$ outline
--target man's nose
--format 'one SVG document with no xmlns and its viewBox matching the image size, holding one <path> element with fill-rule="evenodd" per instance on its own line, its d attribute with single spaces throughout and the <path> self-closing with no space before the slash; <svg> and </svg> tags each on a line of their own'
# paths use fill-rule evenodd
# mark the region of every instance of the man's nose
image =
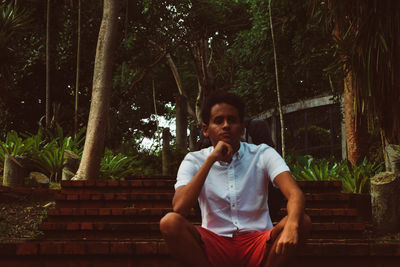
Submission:
<svg viewBox="0 0 400 267">
<path fill-rule="evenodd" d="M 228 120 L 224 120 L 223 127 L 224 128 L 229 128 L 230 126 L 230 124 Z"/>
</svg>

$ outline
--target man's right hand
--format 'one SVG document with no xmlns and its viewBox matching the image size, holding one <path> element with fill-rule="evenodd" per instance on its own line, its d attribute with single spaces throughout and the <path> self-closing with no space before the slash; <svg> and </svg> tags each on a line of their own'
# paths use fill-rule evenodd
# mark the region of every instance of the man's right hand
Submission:
<svg viewBox="0 0 400 267">
<path fill-rule="evenodd" d="M 232 160 L 233 154 L 233 150 L 231 145 L 230 144 L 223 141 L 219 141 L 215 147 L 213 151 L 210 156 L 216 161 L 221 161 L 230 163 Z"/>
</svg>

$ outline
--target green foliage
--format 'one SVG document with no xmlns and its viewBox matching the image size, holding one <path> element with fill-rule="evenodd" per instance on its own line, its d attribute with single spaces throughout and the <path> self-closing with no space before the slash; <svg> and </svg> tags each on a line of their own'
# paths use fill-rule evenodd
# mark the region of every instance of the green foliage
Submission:
<svg viewBox="0 0 400 267">
<path fill-rule="evenodd" d="M 3 221 L 1 221 L 0 224 L 0 234 L 2 234 L 6 232 L 7 232 L 7 231 L 9 228 L 9 226 L 7 222 Z"/>
<path fill-rule="evenodd" d="M 49 175 L 50 181 L 59 181 L 61 177 L 62 168 L 65 166 L 63 164 L 64 160 L 64 151 L 69 150 L 81 156 L 83 151 L 83 143 L 85 138 L 84 134 L 86 129 L 84 128 L 80 129 L 77 134 L 73 137 L 69 136 L 64 136 L 63 130 L 61 126 L 57 125 L 54 132 L 47 131 L 47 135 L 51 141 L 46 143 L 42 146 L 33 146 L 29 153 L 29 155 L 37 165 L 40 170 L 48 175 Z M 33 136 L 29 138 L 31 138 L 37 142 L 37 137 Z M 41 136 L 40 132 L 37 134 Z"/>
<path fill-rule="evenodd" d="M 340 179 L 339 170 L 342 167 L 337 163 L 332 162 L 332 160 L 324 159 L 317 161 L 310 155 L 301 156 L 297 157 L 295 163 L 291 167 L 292 173 L 296 180 L 307 180 L 311 181 L 326 180 L 336 180 Z"/>
<path fill-rule="evenodd" d="M 370 183 L 370 179 L 377 173 L 381 172 L 383 169 L 383 164 L 379 164 L 368 162 L 369 161 L 365 158 L 362 162 L 354 166 L 348 163 L 345 164 L 341 170 L 341 178 L 343 191 L 349 193 L 365 193 L 369 192 Z"/>
<path fill-rule="evenodd" d="M 129 157 L 119 153 L 115 155 L 111 150 L 106 148 L 105 152 L 100 165 L 100 179 L 123 180 L 124 180 L 127 175 L 131 173 L 132 164 L 137 157 L 131 156 Z"/>
<path fill-rule="evenodd" d="M 23 139 L 19 136 L 17 132 L 13 131 L 10 131 L 7 135 L 5 140 L 4 142 L 0 140 L 0 166 L 3 167 L 4 165 L 5 155 L 7 154 L 12 155 L 16 155 L 21 156 L 26 155 L 30 146 L 26 144 Z"/>
<path fill-rule="evenodd" d="M 10 131 L 7 135 L 5 141 L 0 141 L 0 166 L 3 167 L 5 154 L 10 154 L 15 155 L 26 156 L 34 162 L 37 169 L 49 176 L 50 181 L 59 181 L 61 177 L 61 172 L 63 167 L 64 155 L 64 150 L 70 150 L 81 156 L 83 149 L 83 144 L 85 137 L 85 128 L 80 129 L 74 137 L 68 136 L 64 136 L 62 129 L 58 124 L 54 132 L 46 131 L 47 136 L 43 134 L 43 132 L 40 128 L 37 133 L 33 135 L 28 133 L 19 135 L 14 131 Z"/>
<path fill-rule="evenodd" d="M 3 1 L 0 5 L 0 79 L 4 75 L 9 76 L 9 64 L 12 64 L 15 60 L 14 50 L 12 47 L 12 43 L 17 39 L 21 37 L 29 28 L 32 21 L 30 17 L 30 13 L 25 9 L 14 9 L 14 4 L 12 0 L 7 4 Z"/>
<path fill-rule="evenodd" d="M 60 147 L 57 140 L 55 139 L 50 142 L 44 145 L 41 150 L 35 151 L 31 151 L 31 155 L 32 160 L 36 163 L 39 170 L 48 175 L 51 182 L 52 181 L 59 181 L 61 177 L 62 167 L 63 169 L 64 152 L 67 147 L 67 142 L 63 142 Z"/>
<path fill-rule="evenodd" d="M 337 162 L 333 159 L 325 159 L 317 160 L 309 155 L 296 157 L 293 163 L 290 158 L 288 161 L 291 168 L 293 177 L 297 180 L 315 181 L 328 180 L 342 180 L 342 190 L 346 193 L 367 193 L 369 189 L 370 180 L 376 173 L 381 172 L 383 168 L 382 164 L 371 163 L 366 158 L 359 165 L 353 166 L 346 161 Z"/>
<path fill-rule="evenodd" d="M 400 107 L 398 103 L 400 96 L 399 84 L 400 70 L 398 63 L 398 56 L 400 44 L 400 39 L 396 37 L 400 35 L 400 18 L 396 11 L 400 9 L 400 2 L 391 0 L 387 1 L 373 0 L 368 1 L 362 0 L 355 1 L 334 1 L 330 4 L 325 6 L 325 13 L 324 20 L 330 26 L 328 30 L 330 33 L 335 27 L 335 58 L 332 62 L 330 69 L 346 70 L 351 76 L 353 82 L 354 98 L 354 107 L 357 112 L 365 114 L 369 121 L 371 127 L 377 126 L 383 131 L 383 135 L 391 142 L 400 142 L 400 118 L 392 114 L 400 114 Z M 314 1 L 319 5 L 321 1 Z"/>
<path fill-rule="evenodd" d="M 333 60 L 333 50 L 330 44 L 330 34 L 324 33 L 319 26 L 320 22 L 311 17 L 307 1 L 286 0 L 284 1 L 272 1 L 272 14 L 277 54 L 279 77 L 279 85 L 281 89 L 281 98 L 283 104 L 296 102 L 300 99 L 304 99 L 327 93 L 331 93 L 329 89 L 331 88 L 328 75 L 320 71 Z M 244 98 L 250 115 L 254 115 L 276 106 L 275 80 L 272 43 L 271 38 L 268 7 L 270 1 L 264 0 L 248 1 L 250 6 L 248 11 L 252 17 L 250 29 L 243 30 L 237 34 L 235 40 L 229 48 L 235 68 L 235 82 L 233 90 Z M 334 78 L 332 84 L 336 85 Z"/>
</svg>

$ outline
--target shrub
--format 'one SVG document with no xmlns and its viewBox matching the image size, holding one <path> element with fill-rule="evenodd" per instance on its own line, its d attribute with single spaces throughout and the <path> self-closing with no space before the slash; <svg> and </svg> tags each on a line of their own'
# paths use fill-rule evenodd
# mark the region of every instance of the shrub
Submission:
<svg viewBox="0 0 400 267">
<path fill-rule="evenodd" d="M 356 193 L 360 194 L 369 192 L 370 184 L 370 179 L 376 174 L 383 170 L 383 163 L 378 164 L 369 162 L 365 157 L 361 163 L 354 166 L 347 162 L 343 164 L 343 166 L 340 171 L 340 176 L 342 183 L 342 188 L 344 192 L 349 193 Z"/>
<path fill-rule="evenodd" d="M 100 179 L 124 180 L 126 176 L 132 172 L 131 168 L 133 163 L 137 158 L 133 156 L 129 157 L 119 153 L 115 155 L 110 149 L 106 148 L 104 155 L 101 161 L 100 168 Z"/>
<path fill-rule="evenodd" d="M 44 134 L 40 128 L 36 134 L 28 134 L 30 133 L 21 134 L 21 138 L 15 131 L 11 131 L 8 133 L 4 142 L 0 142 L 0 167 L 4 167 L 4 162 L 5 154 L 10 154 L 15 155 L 26 156 L 32 160 L 38 170 L 49 176 L 50 181 L 59 181 L 63 167 L 64 155 L 64 150 L 70 150 L 81 156 L 83 149 L 83 144 L 85 137 L 85 128 L 83 128 L 74 136 L 65 136 L 62 129 L 58 124 L 53 132 L 46 130 Z"/>
<path fill-rule="evenodd" d="M 339 179 L 338 172 L 340 168 L 340 164 L 336 163 L 333 159 L 327 160 L 329 159 L 323 159 L 318 161 L 314 159 L 311 155 L 306 155 L 304 156 L 298 156 L 295 161 L 293 165 L 291 166 L 292 174 L 296 180 L 306 180 L 310 181 L 327 180 L 335 180 Z"/>
<path fill-rule="evenodd" d="M 371 163 L 366 158 L 360 163 L 353 167 L 349 162 L 344 161 L 336 162 L 334 158 L 317 160 L 309 155 L 296 157 L 294 162 L 289 158 L 288 162 L 292 171 L 293 177 L 297 180 L 306 180 L 310 181 L 327 180 L 342 180 L 342 191 L 346 193 L 365 193 L 369 192 L 370 180 L 376 173 L 381 172 L 383 168 L 383 164 Z"/>
<path fill-rule="evenodd" d="M 4 142 L 0 141 L 0 165 L 3 169 L 4 167 L 4 162 L 6 153 L 7 154 L 11 155 L 22 156 L 27 154 L 27 150 L 28 148 L 23 140 L 18 134 L 18 133 L 14 131 L 10 131 L 9 133 L 8 131 L 6 138 Z"/>
</svg>

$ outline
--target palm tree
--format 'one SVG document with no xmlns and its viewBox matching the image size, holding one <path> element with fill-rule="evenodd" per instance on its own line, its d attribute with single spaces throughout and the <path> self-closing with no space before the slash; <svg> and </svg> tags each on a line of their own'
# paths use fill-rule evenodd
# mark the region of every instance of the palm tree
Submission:
<svg viewBox="0 0 400 267">
<path fill-rule="evenodd" d="M 7 5 L 4 3 L 0 5 L 0 78 L 4 79 L 9 73 L 9 66 L 15 62 L 14 51 L 13 53 L 12 45 L 21 37 L 26 33 L 30 26 L 32 20 L 28 11 L 24 9 L 20 9 L 14 4 L 11 2 Z"/>
<path fill-rule="evenodd" d="M 12 72 L 10 66 L 15 65 L 19 58 L 15 54 L 13 47 L 29 30 L 32 20 L 29 12 L 25 9 L 21 9 L 17 7 L 16 2 L 7 4 L 4 3 L 0 4 L 0 110 L 5 110 L 4 106 L 10 93 L 7 92 L 7 85 L 12 77 Z"/>
<path fill-rule="evenodd" d="M 378 126 L 381 131 L 383 142 L 400 143 L 400 104 L 400 49 L 400 1 L 394 0 L 355 0 L 353 1 L 329 1 L 327 7 L 327 22 L 337 27 L 336 43 L 338 55 L 335 65 L 340 68 L 344 68 L 347 76 L 350 75 L 352 90 L 348 90 L 354 94 L 352 106 L 356 114 L 364 114 L 372 128 Z"/>
</svg>

